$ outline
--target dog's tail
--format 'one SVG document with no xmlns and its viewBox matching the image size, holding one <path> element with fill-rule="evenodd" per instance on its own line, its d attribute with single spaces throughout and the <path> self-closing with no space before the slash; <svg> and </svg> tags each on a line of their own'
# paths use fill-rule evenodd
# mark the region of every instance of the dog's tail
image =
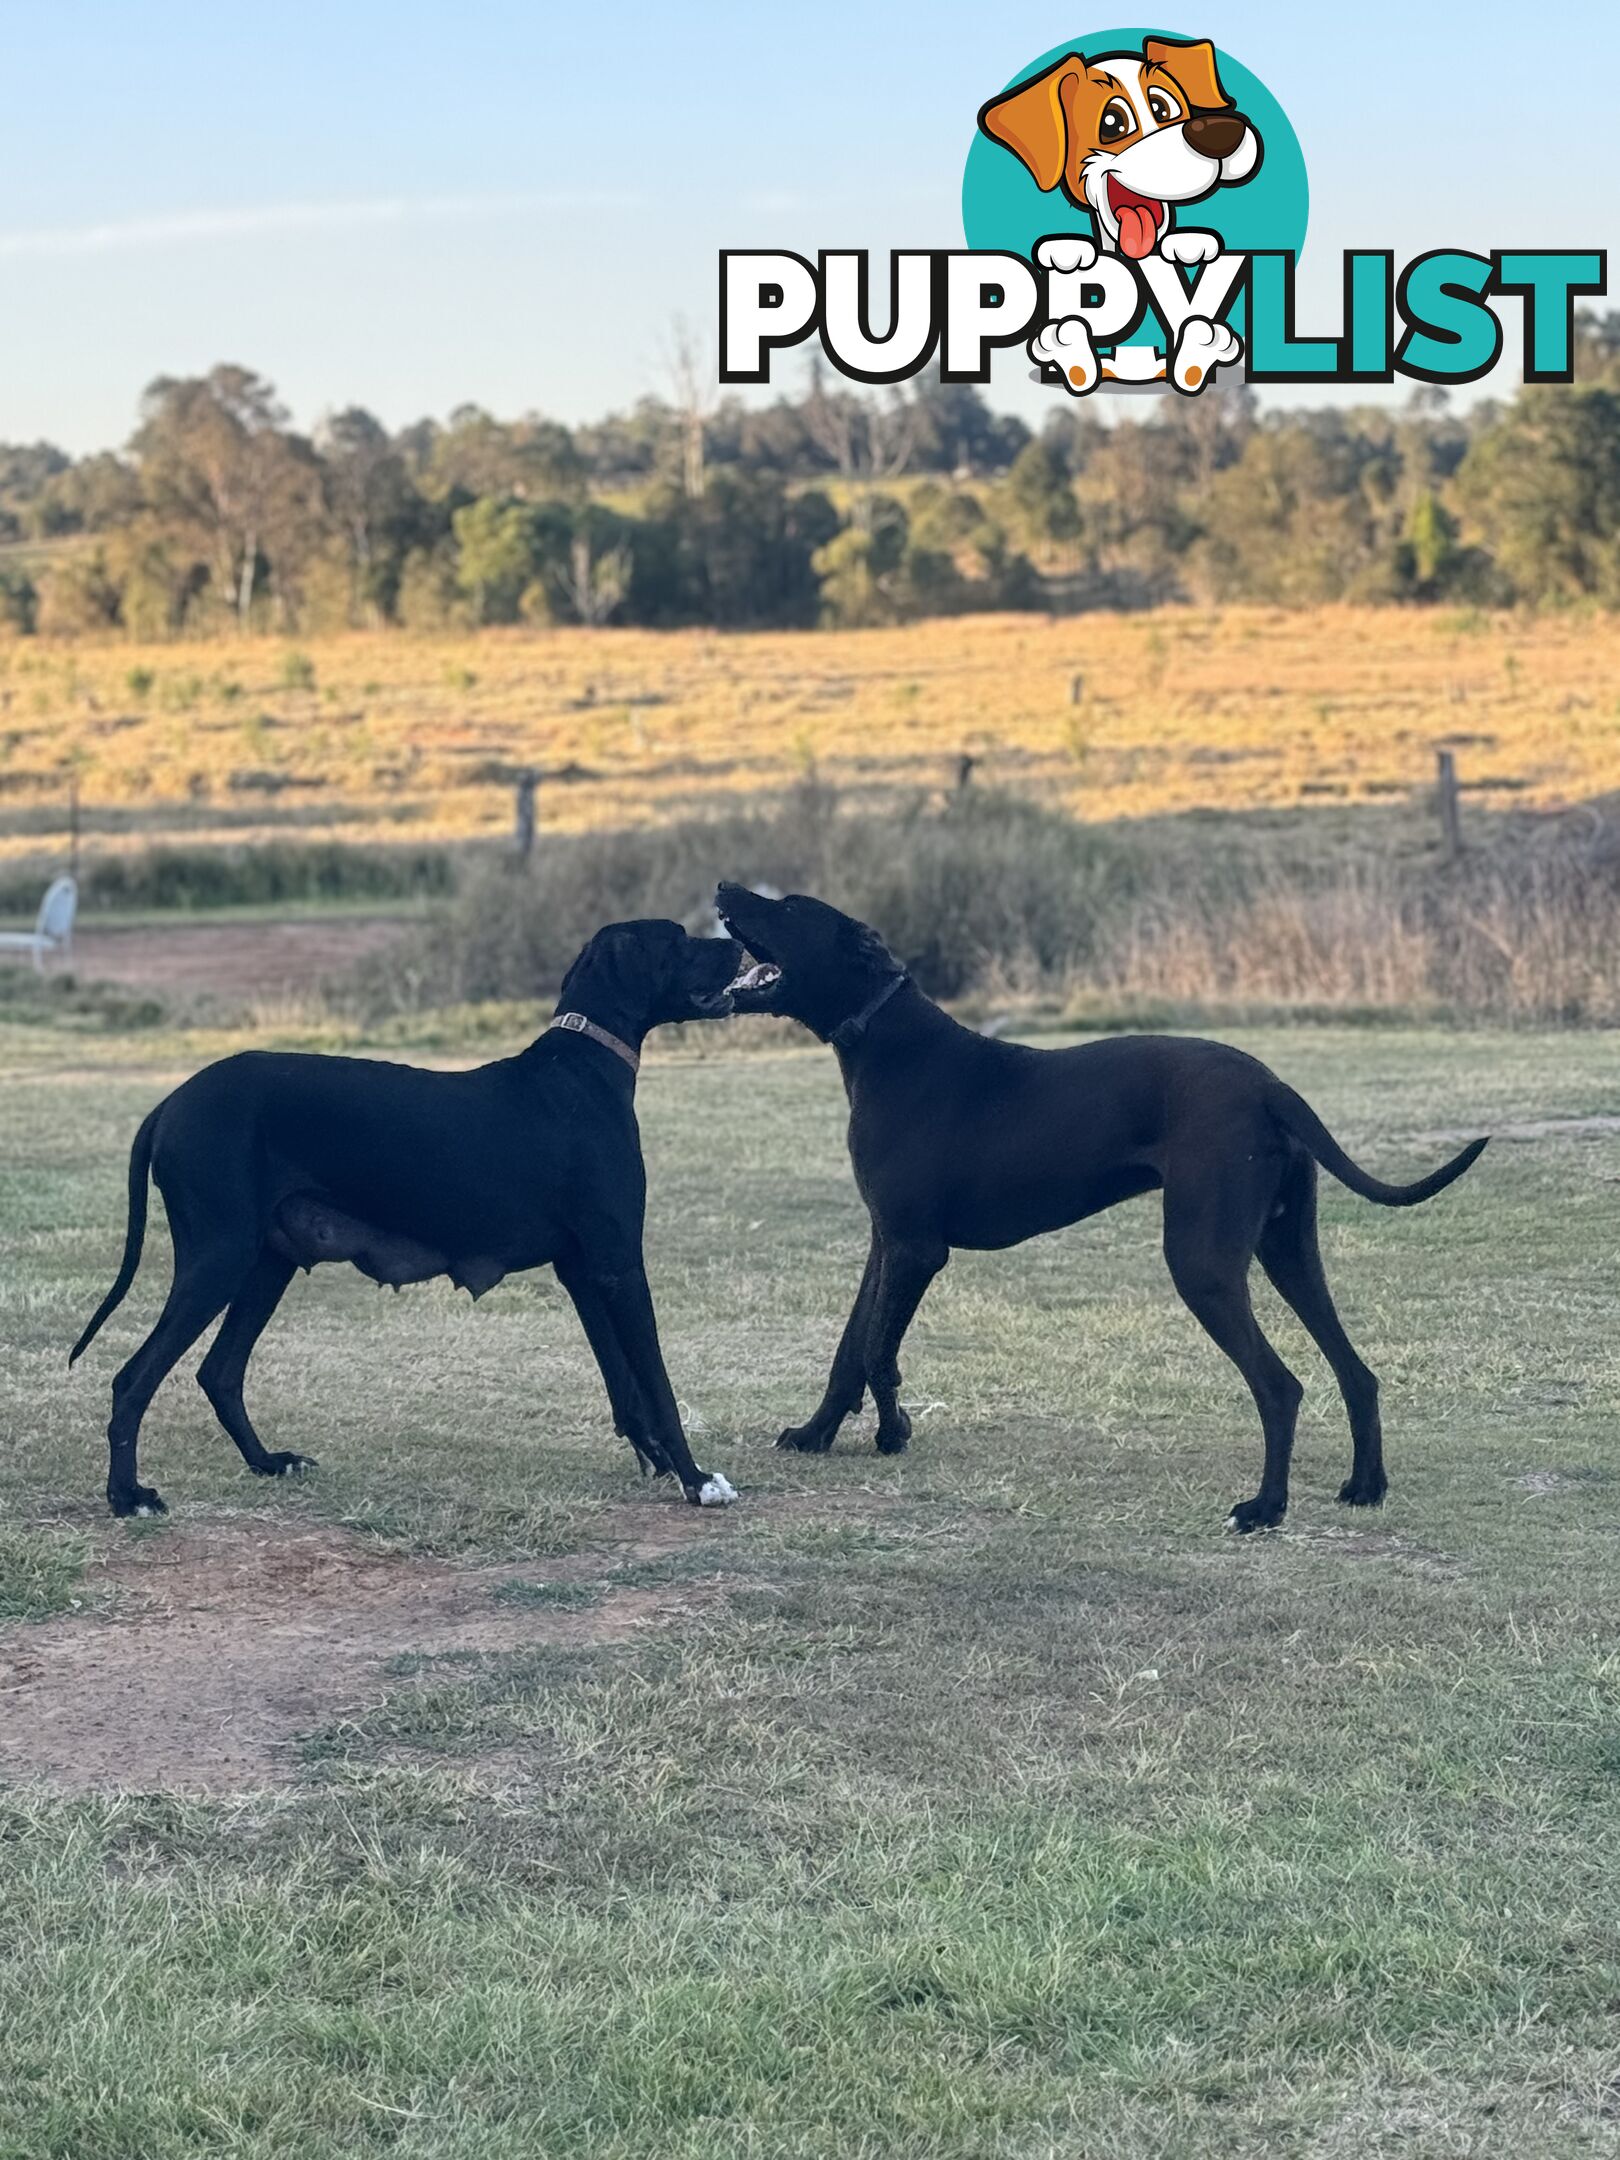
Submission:
<svg viewBox="0 0 1620 2160">
<path fill-rule="evenodd" d="M 1421 1204 L 1451 1184 L 1471 1167 L 1487 1145 L 1487 1138 L 1474 1139 L 1460 1153 L 1427 1176 L 1407 1185 L 1393 1185 L 1370 1175 L 1347 1155 L 1312 1108 L 1292 1089 L 1278 1081 L 1270 1106 L 1284 1127 L 1309 1150 L 1318 1163 L 1353 1192 L 1384 1206 L 1403 1207 Z"/>
<path fill-rule="evenodd" d="M 124 1251 L 117 1278 L 69 1354 L 69 1365 L 75 1363 L 128 1291 L 138 1270 L 144 1241 L 148 1204 L 148 1180 L 155 1127 L 161 1104 L 150 1112 L 137 1131 L 131 1150 L 128 1178 L 128 1219 Z"/>
</svg>

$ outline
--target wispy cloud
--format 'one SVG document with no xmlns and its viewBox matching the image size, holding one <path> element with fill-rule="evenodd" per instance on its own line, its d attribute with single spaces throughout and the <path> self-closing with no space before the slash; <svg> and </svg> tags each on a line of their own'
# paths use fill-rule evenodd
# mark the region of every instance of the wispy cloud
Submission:
<svg viewBox="0 0 1620 2160">
<path fill-rule="evenodd" d="M 335 232 L 372 228 L 644 207 L 644 196 L 577 189 L 545 192 L 294 203 L 185 212 L 77 226 L 0 232 L 0 259 L 55 259 L 311 232 Z"/>
</svg>

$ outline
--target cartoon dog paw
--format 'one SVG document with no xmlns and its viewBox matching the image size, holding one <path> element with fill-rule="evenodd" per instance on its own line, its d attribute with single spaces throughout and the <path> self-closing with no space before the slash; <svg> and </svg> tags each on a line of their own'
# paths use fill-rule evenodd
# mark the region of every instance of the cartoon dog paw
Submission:
<svg viewBox="0 0 1620 2160">
<path fill-rule="evenodd" d="M 1242 339 L 1227 325 L 1194 314 L 1185 321 L 1177 339 L 1169 373 L 1176 389 L 1187 394 L 1195 394 L 1203 388 L 1218 366 L 1235 362 L 1243 352 Z"/>
<path fill-rule="evenodd" d="M 1078 235 L 1056 235 L 1039 240 L 1035 250 L 1035 260 L 1042 268 L 1061 274 L 1071 274 L 1092 269 L 1098 260 L 1098 249 L 1091 239 Z"/>
<path fill-rule="evenodd" d="M 1092 390 L 1099 379 L 1099 365 L 1088 324 L 1081 316 L 1069 316 L 1047 323 L 1030 342 L 1027 349 L 1031 358 L 1038 366 L 1057 369 L 1070 393 L 1080 397 Z"/>
<path fill-rule="evenodd" d="M 1207 231 L 1187 230 L 1170 230 L 1160 242 L 1158 252 L 1164 260 L 1184 266 L 1196 266 L 1214 260 L 1222 251 L 1222 243 L 1218 235 Z"/>
</svg>

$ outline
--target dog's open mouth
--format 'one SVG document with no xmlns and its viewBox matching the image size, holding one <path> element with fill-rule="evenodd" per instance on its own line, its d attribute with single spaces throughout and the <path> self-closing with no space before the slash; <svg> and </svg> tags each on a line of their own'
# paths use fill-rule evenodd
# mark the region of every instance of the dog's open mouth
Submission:
<svg viewBox="0 0 1620 2160">
<path fill-rule="evenodd" d="M 781 979 L 781 969 L 772 962 L 752 960 L 745 955 L 744 962 L 738 973 L 728 987 L 728 994 L 735 996 L 739 994 L 763 994 L 775 986 Z"/>
<path fill-rule="evenodd" d="M 1129 258 L 1140 261 L 1151 254 L 1168 219 L 1167 205 L 1162 201 L 1136 193 L 1111 172 L 1107 178 L 1109 207 L 1118 224 L 1120 250 Z"/>
</svg>

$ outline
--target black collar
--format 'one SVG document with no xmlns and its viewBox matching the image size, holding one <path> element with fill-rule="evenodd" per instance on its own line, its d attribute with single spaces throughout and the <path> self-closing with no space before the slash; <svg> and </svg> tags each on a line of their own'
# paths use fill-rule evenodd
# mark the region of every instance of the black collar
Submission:
<svg viewBox="0 0 1620 2160">
<path fill-rule="evenodd" d="M 874 1016 L 910 978 L 902 971 L 888 979 L 880 990 L 856 1013 L 837 1025 L 828 1039 L 833 1046 L 842 1049 L 852 1048 L 865 1032 Z"/>
<path fill-rule="evenodd" d="M 585 1035 L 611 1051 L 626 1063 L 634 1075 L 639 1069 L 639 1053 L 629 1045 L 579 1012 L 569 1011 L 555 1015 L 549 1024 L 550 1029 Z"/>
</svg>

